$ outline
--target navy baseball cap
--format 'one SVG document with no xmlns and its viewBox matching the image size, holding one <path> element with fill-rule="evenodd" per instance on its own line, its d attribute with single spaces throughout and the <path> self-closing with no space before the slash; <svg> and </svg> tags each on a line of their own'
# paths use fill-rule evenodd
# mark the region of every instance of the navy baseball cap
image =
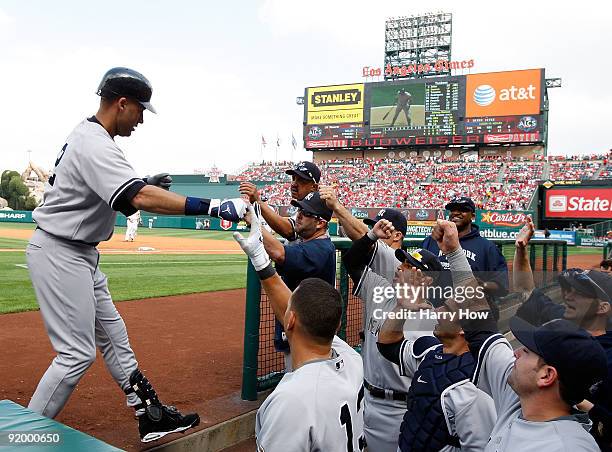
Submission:
<svg viewBox="0 0 612 452">
<path fill-rule="evenodd" d="M 286 170 L 286 174 L 295 175 L 301 178 L 319 183 L 321 175 L 319 168 L 314 163 L 307 161 L 302 161 L 297 164 L 293 169 Z"/>
<path fill-rule="evenodd" d="M 527 348 L 538 355 L 549 365 L 555 367 L 559 374 L 559 378 L 577 401 L 581 401 L 588 394 L 589 388 L 604 379 L 607 375 L 607 361 L 605 351 L 595 338 L 572 322 L 562 319 L 552 320 L 538 327 L 532 325 L 518 317 L 512 317 L 510 321 L 510 329 L 518 341 Z"/>
<path fill-rule="evenodd" d="M 374 226 L 379 220 L 384 219 L 389 221 L 393 225 L 395 229 L 401 232 L 405 237 L 407 230 L 407 222 L 406 217 L 398 210 L 389 208 L 387 209 L 381 209 L 378 213 L 374 219 L 364 219 L 363 222 L 370 226 Z"/>
<path fill-rule="evenodd" d="M 292 205 L 301 209 L 306 213 L 317 216 L 329 222 L 332 217 L 333 211 L 327 207 L 326 203 L 322 200 L 321 200 L 319 192 L 311 192 L 306 195 L 302 200 L 291 200 Z"/>
<path fill-rule="evenodd" d="M 450 211 L 455 210 L 465 211 L 468 210 L 475 213 L 476 209 L 475 203 L 473 202 L 471 198 L 467 197 L 460 197 L 452 199 L 447 205 L 446 203 L 445 209 Z"/>
<path fill-rule="evenodd" d="M 400 249 L 395 250 L 395 257 L 401 262 L 406 262 L 412 266 L 425 272 L 430 271 L 438 272 L 443 270 L 443 269 L 436 255 L 425 249 L 420 248 L 410 252 Z"/>
<path fill-rule="evenodd" d="M 612 302 L 612 275 L 596 270 L 584 270 L 577 268 L 571 268 L 562 272 L 558 277 L 560 285 L 565 288 L 573 287 L 578 292 L 589 297 L 598 299 L 603 301 Z"/>
</svg>

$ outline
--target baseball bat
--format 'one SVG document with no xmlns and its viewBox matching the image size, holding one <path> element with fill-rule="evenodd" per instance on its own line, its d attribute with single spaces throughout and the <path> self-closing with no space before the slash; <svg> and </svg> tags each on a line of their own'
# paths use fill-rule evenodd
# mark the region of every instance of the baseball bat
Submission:
<svg viewBox="0 0 612 452">
<path fill-rule="evenodd" d="M 395 107 L 393 107 L 383 116 L 382 120 L 384 121 Z"/>
</svg>

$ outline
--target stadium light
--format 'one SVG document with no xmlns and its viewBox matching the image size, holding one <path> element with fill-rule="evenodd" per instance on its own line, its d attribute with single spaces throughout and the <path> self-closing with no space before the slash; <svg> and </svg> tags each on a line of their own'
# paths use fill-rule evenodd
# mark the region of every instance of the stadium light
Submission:
<svg viewBox="0 0 612 452">
<path fill-rule="evenodd" d="M 440 60 L 451 61 L 452 33 L 452 13 L 439 11 L 420 15 L 393 17 L 385 21 L 385 52 L 384 65 L 399 66 L 434 64 Z M 448 69 L 431 74 L 419 73 L 385 75 L 385 80 L 403 78 L 410 78 L 437 75 L 452 75 L 449 67 Z"/>
</svg>

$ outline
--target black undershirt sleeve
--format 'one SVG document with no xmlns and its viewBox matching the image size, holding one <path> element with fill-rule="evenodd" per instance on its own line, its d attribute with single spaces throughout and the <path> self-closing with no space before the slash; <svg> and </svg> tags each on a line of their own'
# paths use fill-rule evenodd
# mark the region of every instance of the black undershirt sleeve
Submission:
<svg viewBox="0 0 612 452">
<path fill-rule="evenodd" d="M 356 285 L 359 281 L 363 273 L 371 258 L 372 247 L 376 240 L 372 240 L 366 233 L 363 237 L 353 243 L 350 249 L 344 255 L 342 259 L 347 269 L 349 275 Z"/>
<path fill-rule="evenodd" d="M 377 346 L 380 353 L 388 360 L 400 366 L 401 355 L 400 357 L 401 350 L 401 346 L 404 340 L 399 341 L 394 343 L 388 344 L 384 344 L 377 342 Z"/>
<path fill-rule="evenodd" d="M 113 205 L 114 210 L 120 212 L 126 216 L 126 217 L 132 215 L 138 211 L 131 203 L 132 200 L 136 195 L 146 184 L 142 180 L 134 183 L 121 194 L 115 201 Z"/>
</svg>

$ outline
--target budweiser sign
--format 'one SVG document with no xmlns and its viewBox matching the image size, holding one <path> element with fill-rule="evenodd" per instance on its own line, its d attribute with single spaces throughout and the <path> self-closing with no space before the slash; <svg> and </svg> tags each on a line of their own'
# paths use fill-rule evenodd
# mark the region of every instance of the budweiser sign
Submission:
<svg viewBox="0 0 612 452">
<path fill-rule="evenodd" d="M 526 212 L 506 212 L 486 211 L 481 212 L 481 222 L 495 226 L 515 227 L 522 227 L 526 220 L 527 216 Z"/>
<path fill-rule="evenodd" d="M 579 189 L 551 189 L 546 191 L 546 216 L 560 218 L 600 219 L 598 218 L 608 219 L 612 218 L 612 187 L 592 188 L 586 188 L 582 187 Z"/>
</svg>

